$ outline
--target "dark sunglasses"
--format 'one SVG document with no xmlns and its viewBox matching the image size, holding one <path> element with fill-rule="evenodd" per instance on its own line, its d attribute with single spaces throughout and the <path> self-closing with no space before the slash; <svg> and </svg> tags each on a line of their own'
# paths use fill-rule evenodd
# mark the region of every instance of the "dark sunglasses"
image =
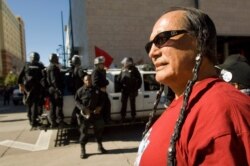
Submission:
<svg viewBox="0 0 250 166">
<path fill-rule="evenodd" d="M 155 44 L 156 47 L 160 48 L 172 37 L 176 36 L 180 34 L 186 33 L 189 31 L 185 30 L 174 30 L 170 31 L 166 31 L 162 32 L 155 36 L 155 38 L 151 41 L 146 44 L 145 49 L 147 53 L 149 53 L 153 44 Z"/>
</svg>

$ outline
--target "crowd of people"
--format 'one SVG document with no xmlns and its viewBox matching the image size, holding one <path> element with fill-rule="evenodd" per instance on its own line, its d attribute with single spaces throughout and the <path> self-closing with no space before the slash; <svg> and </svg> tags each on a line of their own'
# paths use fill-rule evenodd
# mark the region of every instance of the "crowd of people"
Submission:
<svg viewBox="0 0 250 166">
<path fill-rule="evenodd" d="M 81 158 L 87 158 L 85 147 L 88 139 L 88 128 L 93 124 L 98 145 L 98 149 L 102 154 L 107 152 L 102 145 L 102 134 L 105 124 L 112 123 L 111 116 L 111 104 L 106 90 L 109 82 L 106 78 L 106 70 L 104 65 L 105 59 L 101 56 L 94 58 L 94 65 L 95 67 L 90 76 L 86 70 L 82 68 L 80 56 L 74 55 L 71 60 L 71 67 L 68 69 L 61 69 L 59 62 L 58 55 L 54 53 L 51 54 L 49 58 L 50 63 L 46 68 L 40 61 L 40 55 L 36 52 L 31 52 L 29 56 L 30 60 L 24 66 L 19 75 L 18 79 L 19 91 L 24 94 L 24 103 L 27 108 L 27 114 L 31 128 L 37 128 L 40 124 L 39 116 L 43 113 L 43 108 L 46 98 L 49 98 L 50 110 L 48 116 L 48 120 L 51 128 L 63 128 L 70 125 L 79 128 L 80 134 L 79 140 L 81 147 Z M 134 66 L 132 57 L 127 61 L 123 60 L 124 67 L 119 77 L 122 91 L 122 96 L 121 121 L 125 119 L 126 112 L 126 108 L 128 97 L 130 97 L 133 121 L 136 115 L 135 98 L 141 85 L 141 77 L 138 69 Z M 70 74 L 70 79 L 65 83 L 68 83 L 71 91 L 75 98 L 75 107 L 72 114 L 70 124 L 65 123 L 63 111 L 63 94 L 65 86 L 64 76 L 66 72 Z M 136 85 L 136 87 L 131 89 L 127 89 L 132 85 Z"/>
</svg>

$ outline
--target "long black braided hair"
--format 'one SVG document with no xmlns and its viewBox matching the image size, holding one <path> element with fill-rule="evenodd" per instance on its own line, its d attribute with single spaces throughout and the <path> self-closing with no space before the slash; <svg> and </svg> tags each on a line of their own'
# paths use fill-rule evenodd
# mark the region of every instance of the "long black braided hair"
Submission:
<svg viewBox="0 0 250 166">
<path fill-rule="evenodd" d="M 193 78 L 187 82 L 186 87 L 184 91 L 184 98 L 179 117 L 178 118 L 172 135 L 170 140 L 170 144 L 168 149 L 167 164 L 169 166 L 173 166 L 177 165 L 176 156 L 176 143 L 179 138 L 182 127 L 187 116 L 186 110 L 188 106 L 190 94 L 191 94 L 193 86 L 198 78 L 199 69 L 201 65 L 203 56 L 206 56 L 215 66 L 217 63 L 217 58 L 216 54 L 217 52 L 217 48 L 216 44 L 217 42 L 215 25 L 208 15 L 204 13 L 200 10 L 192 8 L 180 7 L 170 8 L 165 14 L 174 11 L 185 11 L 184 17 L 185 27 L 187 31 L 197 39 L 197 55 L 195 60 L 195 64 L 193 70 Z M 146 129 L 143 134 L 145 135 L 149 128 L 150 124 L 148 124 L 150 121 L 146 124 Z M 155 113 L 157 106 L 154 106 L 154 110 L 152 114 L 150 119 L 152 119 Z M 161 95 L 163 90 L 162 89 L 157 96 Z M 155 103 L 158 104 L 159 101 Z"/>
</svg>

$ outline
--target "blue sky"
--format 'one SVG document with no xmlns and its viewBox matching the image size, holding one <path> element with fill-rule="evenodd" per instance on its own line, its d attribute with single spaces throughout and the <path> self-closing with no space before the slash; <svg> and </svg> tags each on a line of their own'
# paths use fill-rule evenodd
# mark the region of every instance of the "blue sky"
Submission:
<svg viewBox="0 0 250 166">
<path fill-rule="evenodd" d="M 69 0 L 6 0 L 6 2 L 9 7 L 14 14 L 15 15 L 21 16 L 24 21 L 25 25 L 26 48 L 27 60 L 30 52 L 35 51 L 39 53 L 41 58 L 39 59 L 47 66 L 49 63 L 49 56 L 52 52 L 56 52 L 59 47 L 58 45 L 62 45 L 63 42 L 62 37 L 62 28 L 61 15 L 61 11 L 63 11 L 64 25 L 68 24 L 69 12 Z M 61 64 L 63 59 L 60 59 Z"/>
</svg>

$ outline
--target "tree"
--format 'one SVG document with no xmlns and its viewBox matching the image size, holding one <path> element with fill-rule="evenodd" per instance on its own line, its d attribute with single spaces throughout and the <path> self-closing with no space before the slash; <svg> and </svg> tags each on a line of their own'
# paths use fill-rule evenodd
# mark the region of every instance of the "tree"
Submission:
<svg viewBox="0 0 250 166">
<path fill-rule="evenodd" d="M 17 81 L 18 77 L 15 73 L 14 74 L 11 70 L 6 77 L 4 81 L 4 85 L 9 86 L 13 86 L 17 84 Z"/>
</svg>

